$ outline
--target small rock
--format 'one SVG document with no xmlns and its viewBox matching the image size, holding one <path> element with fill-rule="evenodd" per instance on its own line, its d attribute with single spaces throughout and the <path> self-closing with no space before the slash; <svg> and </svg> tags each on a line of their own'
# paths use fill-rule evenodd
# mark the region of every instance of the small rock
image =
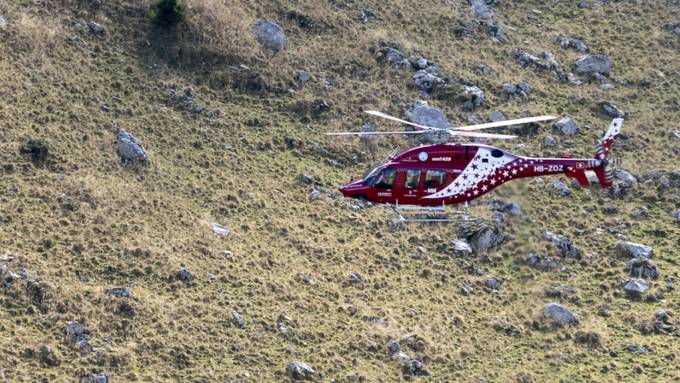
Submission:
<svg viewBox="0 0 680 383">
<path fill-rule="evenodd" d="M 460 291 L 461 291 L 461 293 L 465 295 L 469 295 L 473 293 L 474 291 L 473 287 L 467 283 L 463 283 L 463 284 Z"/>
<path fill-rule="evenodd" d="M 629 272 L 630 276 L 638 278 L 658 279 L 659 275 L 659 270 L 656 264 L 652 260 L 642 257 L 644 258 L 635 258 L 629 261 L 626 266 L 625 271 Z"/>
<path fill-rule="evenodd" d="M 478 68 L 477 69 L 485 75 L 489 75 L 493 72 L 492 68 L 489 67 L 485 65 L 480 65 L 476 67 Z"/>
<path fill-rule="evenodd" d="M 55 367 L 61 364 L 61 359 L 57 353 L 53 351 L 49 345 L 41 345 L 38 350 L 38 356 L 41 363 L 47 366 L 51 367 Z"/>
<path fill-rule="evenodd" d="M 103 373 L 99 373 L 97 374 L 90 374 L 92 375 L 86 377 L 81 380 L 81 383 L 111 383 L 111 379 L 110 378 L 107 374 Z"/>
<path fill-rule="evenodd" d="M 368 23 L 369 21 L 377 18 L 376 14 L 371 10 L 367 8 L 362 8 L 360 16 L 361 21 L 364 23 Z"/>
<path fill-rule="evenodd" d="M 527 258 L 525 262 L 528 266 L 543 270 L 550 270 L 554 269 L 558 267 L 558 262 L 554 258 L 547 256 L 539 254 L 535 254 L 531 253 Z"/>
<path fill-rule="evenodd" d="M 575 134 L 578 130 L 578 126 L 576 122 L 570 117 L 564 117 L 555 123 L 554 126 L 556 128 L 561 132 L 566 135 L 571 135 Z"/>
<path fill-rule="evenodd" d="M 672 212 L 671 214 L 677 221 L 677 223 L 680 223 L 680 209 Z"/>
<path fill-rule="evenodd" d="M 461 240 L 455 239 L 450 241 L 453 244 L 455 252 L 472 253 L 472 249 L 470 245 L 466 242 Z"/>
<path fill-rule="evenodd" d="M 185 267 L 181 267 L 177 275 L 180 280 L 186 283 L 191 282 L 193 278 L 193 276 L 191 272 Z"/>
<path fill-rule="evenodd" d="M 301 85 L 311 80 L 311 73 L 305 70 L 302 70 L 297 72 L 294 78 L 295 81 Z"/>
<path fill-rule="evenodd" d="M 543 239 L 551 242 L 561 257 L 566 258 L 570 258 L 581 259 L 582 253 L 580 249 L 575 246 L 572 241 L 567 238 L 563 235 L 550 232 L 551 231 L 545 231 L 542 236 Z"/>
<path fill-rule="evenodd" d="M 123 162 L 132 163 L 146 163 L 148 159 L 148 155 L 145 149 L 139 141 L 130 133 L 121 128 L 117 132 L 117 145 L 118 153 Z"/>
<path fill-rule="evenodd" d="M 97 35 L 102 34 L 106 31 L 105 30 L 104 27 L 99 24 L 95 22 L 88 22 L 87 25 L 87 27 L 90 33 L 97 34 Z"/>
<path fill-rule="evenodd" d="M 622 110 L 612 103 L 608 101 L 604 101 L 600 103 L 600 105 L 604 112 L 609 116 L 615 118 L 624 118 L 625 114 Z"/>
<path fill-rule="evenodd" d="M 255 25 L 255 31 L 258 41 L 266 48 L 278 53 L 284 48 L 286 40 L 283 28 L 277 24 L 271 21 L 263 19 L 258 21 Z"/>
<path fill-rule="evenodd" d="M 563 182 L 559 180 L 555 180 L 553 183 L 553 188 L 562 195 L 565 196 L 569 196 L 573 193 L 572 192 L 568 186 Z"/>
<path fill-rule="evenodd" d="M 229 234 L 231 232 L 230 231 L 226 226 L 216 223 L 215 222 L 212 226 L 212 229 L 215 234 L 219 236 L 225 236 Z"/>
<path fill-rule="evenodd" d="M 443 83 L 443 80 L 437 76 L 425 70 L 418 70 L 413 76 L 413 80 L 416 86 L 416 88 L 423 92 L 428 93 L 432 92 L 432 91 L 437 84 Z"/>
<path fill-rule="evenodd" d="M 318 190 L 312 190 L 309 195 L 308 197 L 310 201 L 314 201 L 320 199 L 321 197 L 321 192 Z"/>
<path fill-rule="evenodd" d="M 108 288 L 106 291 L 107 294 L 122 298 L 127 298 L 131 296 L 131 291 L 129 288 L 125 287 L 115 287 L 111 288 Z"/>
<path fill-rule="evenodd" d="M 633 278 L 629 280 L 624 284 L 624 289 L 627 294 L 634 296 L 638 296 L 644 293 L 649 287 L 648 281 L 643 279 Z"/>
<path fill-rule="evenodd" d="M 241 327 L 241 328 L 245 326 L 245 322 L 241 315 L 237 310 L 236 308 L 232 308 L 231 313 L 233 322 L 236 326 Z"/>
<path fill-rule="evenodd" d="M 475 86 L 464 86 L 463 95 L 464 100 L 462 104 L 462 108 L 467 111 L 471 111 L 478 107 L 482 105 L 484 101 L 484 92 L 479 88 Z"/>
<path fill-rule="evenodd" d="M 489 278 L 485 281 L 485 285 L 489 288 L 493 290 L 497 290 L 500 288 L 501 284 L 501 282 L 496 279 L 492 277 L 490 278 Z"/>
<path fill-rule="evenodd" d="M 0 17 L 0 28 L 4 28 L 8 23 L 6 19 L 2 17 Z"/>
<path fill-rule="evenodd" d="M 632 353 L 637 354 L 644 354 L 648 353 L 648 350 L 645 348 L 636 344 L 627 344 L 626 347 L 627 350 Z"/>
<path fill-rule="evenodd" d="M 353 272 L 351 273 L 350 274 L 350 282 L 354 284 L 359 284 L 363 282 L 364 280 L 362 275 L 358 272 Z"/>
<path fill-rule="evenodd" d="M 548 147 L 554 147 L 556 144 L 556 140 L 553 136 L 549 135 L 547 135 L 544 139 L 544 145 Z"/>
<path fill-rule="evenodd" d="M 316 374 L 315 370 L 306 364 L 302 362 L 289 362 L 286 367 L 286 373 L 291 379 L 296 380 L 312 380 Z"/>
<path fill-rule="evenodd" d="M 611 63 L 609 59 L 606 55 L 597 55 L 593 56 L 589 55 L 585 55 L 577 59 L 575 63 L 576 73 L 583 75 L 593 75 L 598 73 L 604 76 L 609 76 L 611 69 Z"/>
<path fill-rule="evenodd" d="M 388 343 L 387 348 L 388 346 L 388 353 L 391 357 L 392 356 L 400 352 L 401 351 L 399 342 L 396 340 L 390 340 Z"/>
<path fill-rule="evenodd" d="M 560 304 L 556 303 L 549 303 L 544 305 L 543 314 L 544 316 L 557 322 L 564 325 L 564 324 L 568 325 L 577 323 L 578 319 L 571 311 L 564 306 Z"/>
<path fill-rule="evenodd" d="M 501 231 L 499 227 L 493 227 L 483 226 L 471 236 L 468 240 L 471 246 L 476 252 L 485 251 L 497 246 L 501 244 L 504 240 L 504 236 Z"/>
<path fill-rule="evenodd" d="M 495 111 L 492 111 L 490 114 L 490 120 L 493 122 L 505 121 L 506 119 L 506 117 L 503 113 Z"/>
<path fill-rule="evenodd" d="M 653 258 L 653 248 L 642 244 L 632 242 L 622 241 L 617 242 L 615 249 L 617 256 L 627 258 Z"/>
<path fill-rule="evenodd" d="M 583 9 L 587 8 L 587 2 L 584 0 L 580 0 L 577 6 L 578 6 L 579 9 Z"/>
<path fill-rule="evenodd" d="M 589 48 L 583 40 L 576 38 L 562 38 L 559 43 L 561 47 L 565 49 L 572 48 L 580 52 L 587 53 L 589 50 Z"/>
<path fill-rule="evenodd" d="M 490 9 L 485 0 L 471 0 L 471 4 L 473 12 L 475 18 L 484 20 L 493 18 L 494 12 Z"/>
</svg>

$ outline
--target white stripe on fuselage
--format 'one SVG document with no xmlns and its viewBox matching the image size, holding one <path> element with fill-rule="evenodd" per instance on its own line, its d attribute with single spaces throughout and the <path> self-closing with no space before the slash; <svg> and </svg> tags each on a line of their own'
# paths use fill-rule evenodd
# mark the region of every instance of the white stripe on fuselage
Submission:
<svg viewBox="0 0 680 383">
<path fill-rule="evenodd" d="M 474 188 L 479 183 L 492 177 L 500 168 L 517 159 L 517 157 L 505 153 L 500 157 L 491 157 L 491 148 L 480 147 L 475 156 L 468 164 L 464 170 L 452 182 L 439 192 L 423 197 L 428 199 L 445 198 L 455 196 Z M 486 158 L 487 162 L 482 161 Z"/>
</svg>

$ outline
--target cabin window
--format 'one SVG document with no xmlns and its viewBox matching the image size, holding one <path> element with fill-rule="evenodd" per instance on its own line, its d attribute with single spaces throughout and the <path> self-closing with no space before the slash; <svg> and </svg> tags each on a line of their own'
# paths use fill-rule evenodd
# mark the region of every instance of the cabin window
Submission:
<svg viewBox="0 0 680 383">
<path fill-rule="evenodd" d="M 393 187 L 396 177 L 396 169 L 384 169 L 380 174 L 377 179 L 375 183 L 376 188 L 386 189 L 390 189 Z"/>
<path fill-rule="evenodd" d="M 419 170 L 407 170 L 405 179 L 404 186 L 407 189 L 415 189 L 418 187 L 420 176 L 421 171 Z"/>
<path fill-rule="evenodd" d="M 444 185 L 446 181 L 447 176 L 447 172 L 439 170 L 428 170 L 426 174 L 425 183 L 425 189 L 434 188 L 438 188 Z"/>
<path fill-rule="evenodd" d="M 493 149 L 491 152 L 491 156 L 495 158 L 499 158 L 503 156 L 503 152 L 501 150 L 497 149 Z"/>
</svg>

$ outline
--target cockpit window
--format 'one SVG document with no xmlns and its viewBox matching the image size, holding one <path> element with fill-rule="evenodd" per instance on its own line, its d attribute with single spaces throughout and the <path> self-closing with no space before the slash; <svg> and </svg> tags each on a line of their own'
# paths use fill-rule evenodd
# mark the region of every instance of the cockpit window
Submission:
<svg viewBox="0 0 680 383">
<path fill-rule="evenodd" d="M 390 189 L 393 187 L 396 177 L 396 170 L 387 168 L 383 170 L 377 177 L 374 186 L 377 188 L 386 189 Z"/>
<path fill-rule="evenodd" d="M 364 173 L 363 178 L 365 184 L 368 185 L 372 186 L 376 178 L 376 177 L 384 167 L 384 165 L 382 164 L 376 164 Z"/>
<path fill-rule="evenodd" d="M 495 158 L 499 158 L 503 156 L 503 152 L 501 150 L 497 149 L 493 149 L 491 152 L 491 156 Z"/>
</svg>

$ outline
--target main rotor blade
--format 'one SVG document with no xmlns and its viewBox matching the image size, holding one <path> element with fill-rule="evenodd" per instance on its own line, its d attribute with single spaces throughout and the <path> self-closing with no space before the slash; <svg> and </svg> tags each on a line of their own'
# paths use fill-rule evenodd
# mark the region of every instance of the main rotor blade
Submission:
<svg viewBox="0 0 680 383">
<path fill-rule="evenodd" d="M 337 136 L 350 135 L 384 135 L 407 134 L 416 134 L 431 133 L 431 130 L 420 130 L 418 131 L 401 131 L 379 132 L 335 132 L 325 133 L 325 135 Z"/>
<path fill-rule="evenodd" d="M 450 130 L 447 132 L 453 136 L 472 137 L 483 138 L 506 139 L 513 139 L 518 137 L 513 135 L 498 134 L 488 133 L 476 132 L 458 131 L 454 130 Z"/>
<path fill-rule="evenodd" d="M 405 120 L 386 114 L 382 112 L 369 110 L 364 112 L 366 113 L 375 116 L 383 118 L 402 123 L 412 126 L 417 127 L 424 130 L 441 130 L 441 128 L 438 128 L 422 125 Z"/>
<path fill-rule="evenodd" d="M 465 126 L 452 128 L 452 130 L 463 131 L 469 131 L 483 129 L 508 126 L 521 124 L 551 120 L 557 118 L 552 116 L 539 116 L 535 117 L 532 117 L 510 120 L 479 124 L 475 125 Z"/>
</svg>

